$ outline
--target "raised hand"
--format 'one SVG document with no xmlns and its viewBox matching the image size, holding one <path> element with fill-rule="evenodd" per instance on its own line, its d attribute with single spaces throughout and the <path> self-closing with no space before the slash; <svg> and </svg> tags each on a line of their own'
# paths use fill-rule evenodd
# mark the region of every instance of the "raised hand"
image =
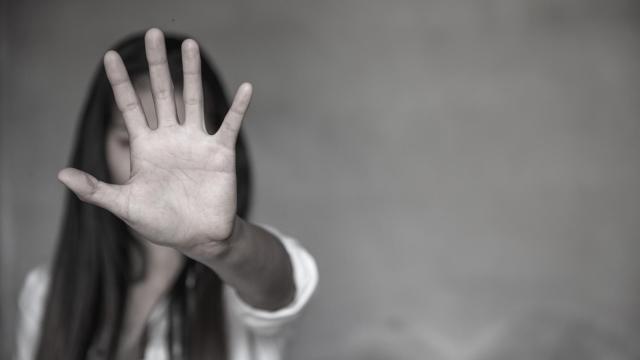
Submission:
<svg viewBox="0 0 640 360">
<path fill-rule="evenodd" d="M 184 250 L 203 245 L 211 248 L 223 243 L 233 232 L 236 215 L 235 143 L 251 97 L 252 87 L 247 83 L 241 85 L 219 130 L 212 136 L 205 131 L 199 47 L 194 40 L 186 40 L 182 45 L 182 55 L 184 78 L 183 95 L 185 107 L 185 120 L 181 125 L 177 118 L 173 86 L 169 72 L 163 33 L 157 29 L 151 29 L 146 33 L 145 42 L 152 90 L 158 121 L 156 130 L 149 127 L 139 100 L 120 56 L 114 51 L 106 52 L 104 59 L 105 69 L 113 90 L 117 105 L 123 115 L 130 140 L 131 177 L 123 184 L 107 184 L 80 170 L 67 168 L 60 171 L 58 178 L 82 200 L 106 209 L 125 221 L 135 232 L 151 242 Z"/>
</svg>

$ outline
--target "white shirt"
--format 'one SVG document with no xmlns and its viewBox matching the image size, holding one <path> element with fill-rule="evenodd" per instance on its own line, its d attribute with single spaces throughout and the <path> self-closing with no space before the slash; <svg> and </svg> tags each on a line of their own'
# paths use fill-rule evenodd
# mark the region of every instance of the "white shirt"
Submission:
<svg viewBox="0 0 640 360">
<path fill-rule="evenodd" d="M 317 267 L 313 258 L 295 239 L 284 235 L 272 227 L 261 225 L 279 238 L 290 256 L 296 288 L 296 293 L 293 301 L 285 307 L 274 311 L 268 311 L 255 308 L 243 301 L 229 285 L 223 285 L 223 301 L 226 317 L 228 353 L 229 360 L 278 360 L 282 359 L 289 326 L 308 302 L 317 285 L 318 277 Z M 15 360 L 32 360 L 35 354 L 44 308 L 50 273 L 46 267 L 41 266 L 29 271 L 19 298 L 19 312 L 16 355 Z M 169 360 L 167 339 L 168 323 L 168 298 L 163 298 L 153 309 L 147 322 L 149 330 L 144 359 Z"/>
</svg>

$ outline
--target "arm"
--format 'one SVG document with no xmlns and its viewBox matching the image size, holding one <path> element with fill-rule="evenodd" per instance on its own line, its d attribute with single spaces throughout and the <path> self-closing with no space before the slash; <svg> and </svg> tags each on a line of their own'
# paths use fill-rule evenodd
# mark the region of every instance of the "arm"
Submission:
<svg viewBox="0 0 640 360">
<path fill-rule="evenodd" d="M 224 120 L 215 134 L 211 136 L 205 129 L 199 47 L 195 41 L 189 39 L 182 43 L 182 57 L 184 80 L 185 119 L 181 124 L 177 118 L 174 90 L 168 67 L 163 33 L 156 29 L 147 31 L 145 42 L 152 92 L 158 123 L 157 129 L 151 129 L 120 56 L 114 51 L 106 52 L 104 59 L 105 69 L 113 90 L 117 106 L 121 110 L 129 137 L 131 166 L 130 178 L 122 184 L 107 184 L 84 172 L 70 168 L 62 170 L 57 177 L 84 201 L 106 209 L 123 220 L 135 234 L 155 244 L 171 247 L 203 263 L 218 273 L 223 280 L 237 290 L 242 299 L 259 308 L 273 310 L 286 305 L 292 298 L 295 290 L 290 261 L 281 243 L 266 231 L 237 217 L 237 201 L 235 151 L 237 137 L 252 94 L 251 84 L 243 84 L 239 89 Z"/>
<path fill-rule="evenodd" d="M 283 244 L 273 234 L 256 225 L 237 217 L 230 238 L 221 245 L 214 243 L 210 246 L 202 245 L 195 248 L 183 251 L 188 256 L 206 265 L 216 272 L 223 280 L 227 284 L 233 287 L 242 300 L 254 307 L 267 310 L 275 310 L 283 307 L 291 302 L 295 294 L 295 287 L 291 260 Z"/>
<path fill-rule="evenodd" d="M 295 284 L 295 295 L 291 302 L 284 307 L 274 311 L 268 311 L 256 308 L 242 300 L 232 286 L 224 285 L 224 298 L 226 306 L 230 344 L 229 344 L 230 358 L 244 359 L 253 358 L 251 354 L 259 354 L 258 359 L 281 359 L 294 322 L 306 307 L 315 291 L 318 281 L 318 273 L 315 260 L 297 240 L 282 233 L 269 225 L 261 225 L 261 227 L 277 237 L 286 249 L 292 265 Z"/>
</svg>

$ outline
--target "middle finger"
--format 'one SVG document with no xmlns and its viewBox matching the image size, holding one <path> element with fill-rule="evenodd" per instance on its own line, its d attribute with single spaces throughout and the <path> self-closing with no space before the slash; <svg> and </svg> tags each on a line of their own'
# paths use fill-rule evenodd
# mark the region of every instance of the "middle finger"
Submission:
<svg viewBox="0 0 640 360">
<path fill-rule="evenodd" d="M 145 45 L 151 84 L 151 88 L 154 100 L 158 122 L 158 127 L 176 125 L 177 119 L 173 85 L 168 64 L 164 36 L 162 32 L 158 29 L 153 28 L 148 31 L 145 36 Z"/>
</svg>

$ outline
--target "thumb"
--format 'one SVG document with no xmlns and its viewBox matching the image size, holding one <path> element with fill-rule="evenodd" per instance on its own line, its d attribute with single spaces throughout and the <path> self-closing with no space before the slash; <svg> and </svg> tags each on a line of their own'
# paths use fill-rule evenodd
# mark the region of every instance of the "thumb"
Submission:
<svg viewBox="0 0 640 360">
<path fill-rule="evenodd" d="M 77 195 L 80 200 L 103 208 L 113 213 L 118 217 L 123 208 L 121 192 L 120 186 L 106 183 L 98 180 L 91 175 L 83 171 L 72 168 L 65 168 L 58 172 L 58 179 L 68 188 Z"/>
</svg>

